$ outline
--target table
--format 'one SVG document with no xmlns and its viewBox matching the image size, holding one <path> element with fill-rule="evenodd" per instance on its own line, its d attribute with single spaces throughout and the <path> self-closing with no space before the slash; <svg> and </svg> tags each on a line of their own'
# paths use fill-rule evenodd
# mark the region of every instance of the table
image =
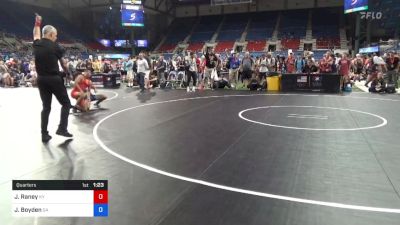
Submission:
<svg viewBox="0 0 400 225">
<path fill-rule="evenodd" d="M 108 180 L 13 180 L 12 185 L 12 214 L 16 217 L 108 217 Z"/>
<path fill-rule="evenodd" d="M 119 88 L 121 83 L 121 78 L 120 74 L 116 73 L 96 73 L 91 76 L 91 80 L 94 86 L 98 88 Z"/>
<path fill-rule="evenodd" d="M 313 91 L 317 92 L 336 93 L 340 92 L 340 75 L 336 74 L 282 74 L 281 81 L 281 89 L 283 92 L 300 91 Z"/>
</svg>

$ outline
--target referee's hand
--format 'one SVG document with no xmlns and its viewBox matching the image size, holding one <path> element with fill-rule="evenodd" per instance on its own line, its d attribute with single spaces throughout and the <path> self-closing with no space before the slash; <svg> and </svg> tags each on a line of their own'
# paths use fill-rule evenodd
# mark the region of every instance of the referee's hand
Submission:
<svg viewBox="0 0 400 225">
<path fill-rule="evenodd" d="M 42 17 L 37 13 L 35 13 L 35 22 L 40 23 L 42 21 Z"/>
</svg>

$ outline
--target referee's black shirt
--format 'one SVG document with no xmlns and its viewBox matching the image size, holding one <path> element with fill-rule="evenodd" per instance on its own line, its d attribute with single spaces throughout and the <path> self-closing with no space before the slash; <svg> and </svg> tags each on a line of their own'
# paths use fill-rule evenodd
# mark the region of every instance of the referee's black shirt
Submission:
<svg viewBox="0 0 400 225">
<path fill-rule="evenodd" d="M 64 53 L 63 48 L 58 44 L 46 38 L 42 38 L 42 39 L 33 41 L 33 45 L 35 60 L 36 69 L 38 76 L 56 76 L 60 75 L 59 67 L 58 62 L 62 57 Z"/>
</svg>

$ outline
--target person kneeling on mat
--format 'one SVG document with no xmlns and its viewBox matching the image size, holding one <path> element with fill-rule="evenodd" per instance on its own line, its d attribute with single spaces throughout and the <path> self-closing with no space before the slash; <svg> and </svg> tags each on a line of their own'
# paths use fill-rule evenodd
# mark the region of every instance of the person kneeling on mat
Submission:
<svg viewBox="0 0 400 225">
<path fill-rule="evenodd" d="M 89 88 L 90 100 L 91 102 L 96 101 L 94 104 L 95 107 L 100 108 L 100 103 L 107 99 L 107 97 L 105 95 L 101 94 L 97 94 L 97 90 L 95 86 L 93 86 L 92 82 L 89 77 L 89 81 L 90 85 Z M 90 91 L 93 90 L 93 93 Z M 89 73 L 90 74 L 90 70 Z M 88 76 L 90 77 L 90 75 Z"/>
<path fill-rule="evenodd" d="M 97 94 L 97 90 L 95 86 L 93 84 L 91 80 L 91 72 L 90 70 L 86 70 L 84 74 L 86 81 L 87 79 L 88 87 L 88 93 L 90 96 L 90 102 L 96 101 L 94 104 L 95 107 L 99 108 L 100 106 L 99 104 L 108 98 L 104 95 L 102 94 Z M 93 90 L 93 92 L 90 91 Z"/>
<path fill-rule="evenodd" d="M 71 97 L 75 99 L 76 99 L 76 104 L 72 110 L 76 113 L 77 109 L 81 111 L 89 111 L 90 101 L 88 101 L 88 96 L 89 98 L 88 91 L 89 83 L 87 79 L 84 77 L 88 76 L 88 71 L 84 71 L 76 77 L 74 82 L 74 86 L 71 92 Z"/>
<path fill-rule="evenodd" d="M 74 112 L 78 112 L 76 111 L 79 110 L 83 112 L 86 112 L 90 110 L 90 102 L 92 101 L 96 101 L 95 106 L 99 107 L 99 103 L 103 101 L 108 97 L 105 96 L 100 94 L 91 94 L 90 91 L 92 88 L 96 93 L 96 89 L 92 84 L 92 83 L 90 79 L 91 75 L 91 73 L 89 70 L 85 70 L 82 74 L 78 75 L 76 79 L 75 80 L 75 85 L 71 93 L 71 97 L 75 98 L 76 100 L 76 104 L 74 107 Z"/>
<path fill-rule="evenodd" d="M 377 79 L 376 77 L 371 83 L 371 86 L 369 88 L 369 92 L 374 93 L 384 93 L 385 91 L 385 85 L 386 87 L 385 81 L 383 77 L 383 73 L 379 72 L 377 75 Z"/>
<path fill-rule="evenodd" d="M 260 90 L 262 89 L 262 85 L 260 85 L 260 84 L 256 78 L 252 78 L 247 86 L 247 88 L 251 91 L 255 91 Z"/>
<path fill-rule="evenodd" d="M 231 88 L 231 86 L 227 78 L 223 77 L 220 77 L 222 78 L 216 76 L 213 83 L 213 89 L 224 89 L 225 87 L 230 88 Z"/>
</svg>

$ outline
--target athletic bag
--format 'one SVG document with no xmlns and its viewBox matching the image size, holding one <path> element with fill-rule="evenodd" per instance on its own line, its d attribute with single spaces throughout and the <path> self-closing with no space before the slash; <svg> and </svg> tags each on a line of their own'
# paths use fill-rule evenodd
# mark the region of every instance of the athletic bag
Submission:
<svg viewBox="0 0 400 225">
<path fill-rule="evenodd" d="M 386 93 L 392 94 L 396 93 L 395 86 L 394 84 L 387 84 L 385 90 Z"/>
<path fill-rule="evenodd" d="M 347 92 L 351 92 L 352 91 L 352 87 L 351 83 L 347 83 L 344 88 L 344 91 Z"/>
</svg>

